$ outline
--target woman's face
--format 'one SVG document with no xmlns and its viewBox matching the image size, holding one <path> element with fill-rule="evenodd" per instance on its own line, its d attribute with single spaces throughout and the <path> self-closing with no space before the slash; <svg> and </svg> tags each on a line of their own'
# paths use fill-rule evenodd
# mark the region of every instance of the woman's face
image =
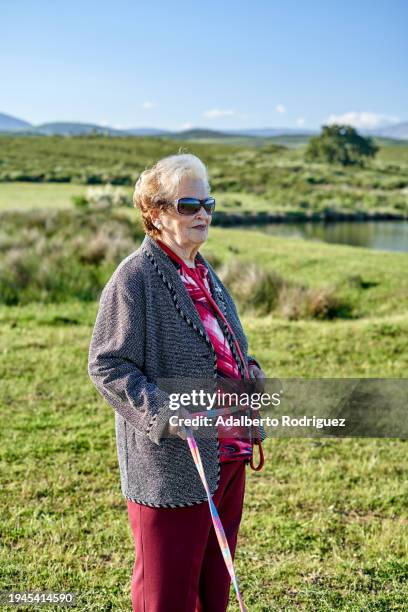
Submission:
<svg viewBox="0 0 408 612">
<path fill-rule="evenodd" d="M 185 248 L 197 246 L 205 242 L 208 236 L 208 228 L 212 220 L 212 216 L 206 213 L 203 207 L 194 215 L 182 215 L 178 213 L 175 206 L 160 212 L 158 216 L 162 224 L 161 231 L 162 235 L 166 235 L 172 241 Z M 204 180 L 184 177 L 180 182 L 176 199 L 187 197 L 192 197 L 202 199 L 209 197 L 209 193 L 208 188 Z"/>
</svg>

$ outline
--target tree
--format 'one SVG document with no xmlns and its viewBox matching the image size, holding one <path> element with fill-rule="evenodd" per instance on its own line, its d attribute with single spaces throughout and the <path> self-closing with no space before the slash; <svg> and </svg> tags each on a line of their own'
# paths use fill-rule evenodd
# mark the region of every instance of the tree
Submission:
<svg viewBox="0 0 408 612">
<path fill-rule="evenodd" d="M 364 160 L 370 157 L 374 157 L 378 150 L 378 147 L 371 138 L 361 136 L 353 127 L 348 125 L 333 124 L 331 125 L 323 125 L 321 134 L 310 139 L 305 155 L 306 161 L 321 161 L 334 164 L 337 163 L 344 165 L 364 165 Z"/>
</svg>

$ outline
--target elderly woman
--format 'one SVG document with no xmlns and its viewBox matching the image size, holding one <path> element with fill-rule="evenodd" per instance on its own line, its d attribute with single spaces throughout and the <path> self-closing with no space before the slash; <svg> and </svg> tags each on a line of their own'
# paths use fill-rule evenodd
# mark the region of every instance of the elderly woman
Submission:
<svg viewBox="0 0 408 612">
<path fill-rule="evenodd" d="M 190 452 L 183 425 L 168 422 L 173 413 L 169 404 L 169 395 L 160 385 L 160 378 L 212 378 L 216 376 L 240 379 L 249 370 L 252 377 L 263 379 L 264 375 L 258 363 L 247 354 L 247 342 L 233 300 L 213 269 L 199 251 L 207 238 L 216 202 L 210 195 L 207 172 L 203 162 L 193 155 L 179 154 L 162 159 L 141 175 L 135 186 L 134 202 L 141 210 L 146 235 L 140 247 L 120 263 L 103 290 L 89 350 L 89 374 L 95 386 L 115 411 L 116 439 L 122 491 L 126 501 L 136 552 L 131 587 L 132 604 L 134 612 L 224 612 L 228 605 L 230 580 L 213 527 L 204 488 Z M 202 436 L 197 442 L 210 492 L 223 524 L 232 556 L 234 555 L 243 506 L 245 483 L 245 466 L 250 462 L 253 445 L 243 438 Z"/>
</svg>

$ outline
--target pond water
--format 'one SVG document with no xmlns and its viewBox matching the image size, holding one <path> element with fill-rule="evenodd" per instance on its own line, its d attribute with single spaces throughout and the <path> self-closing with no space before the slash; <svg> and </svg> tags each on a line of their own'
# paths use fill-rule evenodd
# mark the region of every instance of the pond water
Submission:
<svg viewBox="0 0 408 612">
<path fill-rule="evenodd" d="M 354 221 L 340 222 L 307 222 L 285 223 L 273 223 L 262 225 L 246 226 L 250 229 L 255 229 L 273 235 L 285 237 L 318 240 L 330 243 L 349 245 L 389 251 L 408 252 L 408 221 L 366 221 L 362 222 Z"/>
</svg>

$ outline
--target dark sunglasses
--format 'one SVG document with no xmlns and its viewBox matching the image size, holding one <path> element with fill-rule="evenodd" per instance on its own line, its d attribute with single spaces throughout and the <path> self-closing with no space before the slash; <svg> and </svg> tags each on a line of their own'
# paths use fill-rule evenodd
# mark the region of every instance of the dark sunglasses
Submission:
<svg viewBox="0 0 408 612">
<path fill-rule="evenodd" d="M 203 207 L 207 214 L 212 215 L 215 208 L 215 198 L 211 197 L 203 199 L 189 197 L 177 199 L 176 206 L 177 212 L 182 215 L 194 215 Z"/>
</svg>

